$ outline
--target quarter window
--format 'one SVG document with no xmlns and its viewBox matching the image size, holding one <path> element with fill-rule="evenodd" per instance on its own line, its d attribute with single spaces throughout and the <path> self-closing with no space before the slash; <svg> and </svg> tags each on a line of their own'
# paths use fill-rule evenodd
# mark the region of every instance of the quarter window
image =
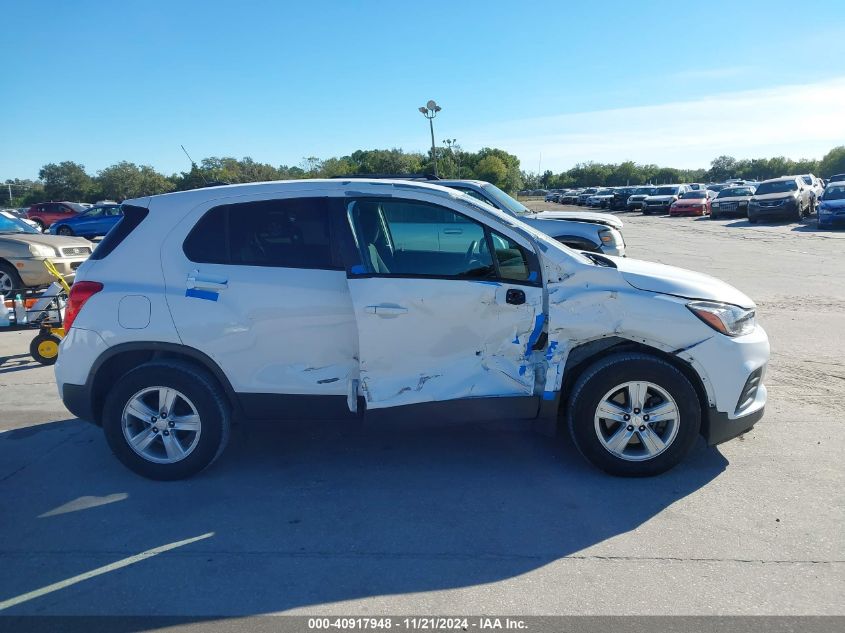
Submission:
<svg viewBox="0 0 845 633">
<path fill-rule="evenodd" d="M 297 198 L 291 199 L 250 202 L 219 206 L 208 211 L 195 226 L 185 241 L 183 251 L 192 262 L 272 267 L 297 268 L 340 269 L 332 248 L 328 201 L 324 198 Z"/>
</svg>

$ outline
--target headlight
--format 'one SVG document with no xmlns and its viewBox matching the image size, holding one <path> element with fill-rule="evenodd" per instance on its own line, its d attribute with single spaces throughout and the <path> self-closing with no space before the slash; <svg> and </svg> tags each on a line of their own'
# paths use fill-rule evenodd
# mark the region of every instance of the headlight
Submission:
<svg viewBox="0 0 845 633">
<path fill-rule="evenodd" d="M 609 245 L 616 245 L 620 243 L 619 234 L 616 230 L 612 229 L 601 229 L 598 233 L 602 243 Z"/>
<path fill-rule="evenodd" d="M 700 319 L 709 326 L 723 334 L 733 337 L 744 335 L 753 331 L 756 325 L 756 311 L 752 309 L 746 309 L 730 304 L 707 301 L 697 301 L 686 304 L 688 308 Z"/>
<path fill-rule="evenodd" d="M 29 244 L 29 250 L 32 255 L 36 257 L 56 257 L 57 253 L 55 249 L 49 246 L 38 244 Z"/>
<path fill-rule="evenodd" d="M 714 208 L 719 208 L 720 204 L 719 202 L 713 202 L 711 206 Z"/>
</svg>

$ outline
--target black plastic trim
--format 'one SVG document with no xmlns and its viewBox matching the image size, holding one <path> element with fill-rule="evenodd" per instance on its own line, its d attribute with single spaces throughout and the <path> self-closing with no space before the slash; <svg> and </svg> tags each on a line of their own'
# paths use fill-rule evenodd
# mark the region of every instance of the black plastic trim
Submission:
<svg viewBox="0 0 845 633">
<path fill-rule="evenodd" d="M 710 447 L 730 440 L 750 430 L 764 415 L 765 406 L 752 413 L 735 419 L 730 419 L 727 413 L 720 412 L 711 406 L 702 422 L 701 433 Z"/>
</svg>

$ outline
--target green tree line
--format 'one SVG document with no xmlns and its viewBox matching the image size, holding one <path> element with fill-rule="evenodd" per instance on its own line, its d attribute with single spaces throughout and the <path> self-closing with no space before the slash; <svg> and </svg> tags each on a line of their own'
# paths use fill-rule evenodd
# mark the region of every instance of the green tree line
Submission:
<svg viewBox="0 0 845 633">
<path fill-rule="evenodd" d="M 12 200 L 3 200 L 14 208 L 48 200 L 65 200 L 89 202 L 105 199 L 121 200 L 200 187 L 209 182 L 241 183 L 272 180 L 333 177 L 356 174 L 419 174 L 432 172 L 431 153 L 407 152 L 400 149 L 357 150 L 348 156 L 328 158 L 306 157 L 296 166 L 277 166 L 256 162 L 252 158 L 214 157 L 205 158 L 188 171 L 165 176 L 150 166 L 123 161 L 90 175 L 80 163 L 69 161 L 44 165 L 39 171 L 38 180 L 8 179 L 3 185 L 11 185 Z M 834 147 L 820 160 L 792 160 L 784 157 L 745 159 L 721 156 L 713 160 L 709 168 L 687 170 L 633 162 L 611 163 L 584 162 L 558 174 L 549 171 L 539 174 L 521 171 L 519 158 L 501 149 L 484 148 L 477 152 L 465 152 L 453 139 L 447 139 L 436 151 L 440 177 L 486 180 L 511 193 L 521 189 L 580 187 L 654 183 L 719 182 L 729 178 L 764 179 L 790 174 L 812 173 L 827 178 L 836 173 L 845 173 L 845 146 Z"/>
<path fill-rule="evenodd" d="M 542 174 L 523 174 L 525 186 L 531 189 L 546 188 L 563 188 L 593 186 L 609 186 L 695 182 L 722 182 L 731 178 L 762 180 L 788 175 L 811 174 L 824 178 L 837 174 L 845 173 L 845 146 L 838 146 L 829 151 L 821 160 L 809 159 L 794 160 L 784 157 L 740 159 L 725 155 L 715 158 L 708 169 L 680 169 L 649 164 L 640 164 L 629 161 L 616 164 L 591 162 L 580 163 L 568 170 L 557 174 L 547 171 Z"/>
<path fill-rule="evenodd" d="M 91 174 L 87 172 L 84 165 L 71 161 L 46 164 L 39 171 L 38 180 L 10 179 L 3 184 L 12 185 L 12 197 L 8 206 L 21 207 L 47 200 L 63 200 L 89 202 L 107 199 L 117 201 L 144 196 L 197 188 L 209 182 L 244 183 L 258 181 L 332 177 L 356 174 L 389 174 L 400 175 L 432 173 L 430 154 L 404 151 L 400 149 L 358 150 L 347 156 L 328 158 L 306 157 L 298 166 L 278 165 L 256 162 L 252 158 L 208 157 L 193 165 L 191 170 L 166 176 L 150 166 L 123 161 Z M 445 178 L 470 178 L 488 180 L 509 191 L 515 191 L 524 185 L 518 157 L 499 149 L 484 148 L 477 152 L 465 152 L 451 140 L 448 145 L 437 149 L 439 175 Z"/>
</svg>

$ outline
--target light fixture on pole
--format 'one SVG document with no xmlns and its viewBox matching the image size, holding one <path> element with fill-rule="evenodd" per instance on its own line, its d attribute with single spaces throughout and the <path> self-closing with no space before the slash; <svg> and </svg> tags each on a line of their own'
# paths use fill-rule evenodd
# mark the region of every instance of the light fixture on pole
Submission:
<svg viewBox="0 0 845 633">
<path fill-rule="evenodd" d="M 433 128 L 433 119 L 441 109 L 434 100 L 429 100 L 426 105 L 419 108 L 419 111 L 429 120 L 431 137 L 431 151 L 434 170 L 434 177 L 438 176 L 437 162 Z"/>
</svg>

